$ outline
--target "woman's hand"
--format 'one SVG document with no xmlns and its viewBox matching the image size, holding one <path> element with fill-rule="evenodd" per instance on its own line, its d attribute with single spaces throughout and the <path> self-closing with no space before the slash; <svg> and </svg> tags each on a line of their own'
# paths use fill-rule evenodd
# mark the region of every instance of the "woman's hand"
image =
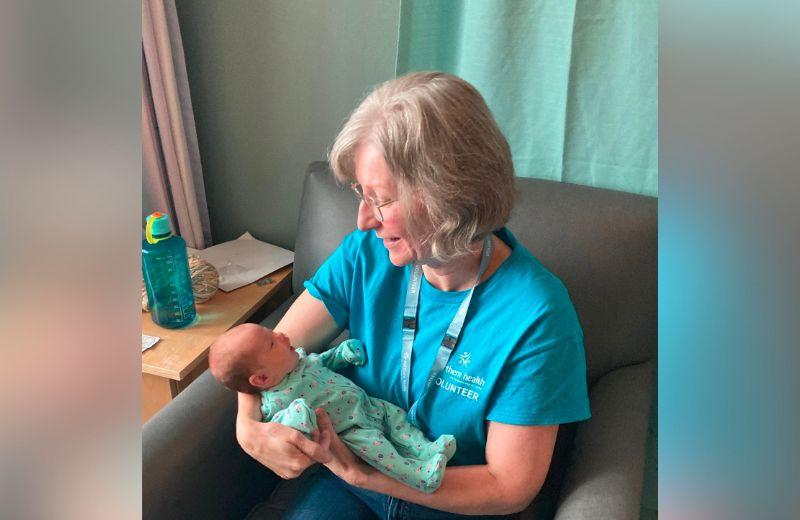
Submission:
<svg viewBox="0 0 800 520">
<path fill-rule="evenodd" d="M 327 441 L 321 438 L 318 430 L 313 433 L 313 441 L 308 439 L 299 431 L 278 423 L 263 423 L 255 419 L 253 414 L 249 413 L 252 409 L 248 394 L 240 394 L 240 409 L 236 424 L 237 440 L 245 452 L 284 479 L 296 478 L 324 454 L 329 452 Z M 256 403 L 255 413 L 259 413 Z"/>
<path fill-rule="evenodd" d="M 320 432 L 319 457 L 313 457 L 317 461 L 323 463 L 329 470 L 350 484 L 357 487 L 364 487 L 369 477 L 377 471 L 357 457 L 341 440 L 335 430 L 327 413 L 321 408 L 316 408 L 317 424 Z"/>
</svg>

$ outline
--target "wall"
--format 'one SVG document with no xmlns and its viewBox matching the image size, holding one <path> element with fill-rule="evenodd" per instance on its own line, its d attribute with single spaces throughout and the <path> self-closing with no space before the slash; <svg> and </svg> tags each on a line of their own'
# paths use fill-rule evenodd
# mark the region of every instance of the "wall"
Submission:
<svg viewBox="0 0 800 520">
<path fill-rule="evenodd" d="M 310 161 L 323 159 L 341 124 L 372 85 L 394 77 L 397 46 L 400 0 L 313 0 L 241 2 L 221 2 L 210 0 L 176 0 L 195 116 L 214 243 L 231 240 L 247 230 L 259 239 L 293 249 L 303 174 Z"/>
</svg>

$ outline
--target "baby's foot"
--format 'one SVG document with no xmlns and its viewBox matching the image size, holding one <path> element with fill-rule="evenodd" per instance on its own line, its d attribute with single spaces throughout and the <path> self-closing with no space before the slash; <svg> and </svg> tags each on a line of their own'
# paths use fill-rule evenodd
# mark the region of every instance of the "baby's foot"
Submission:
<svg viewBox="0 0 800 520">
<path fill-rule="evenodd" d="M 448 461 L 452 458 L 455 453 L 456 449 L 456 442 L 455 437 L 451 435 L 446 434 L 440 436 L 433 444 L 435 448 L 435 452 L 439 453 L 444 455 Z"/>
<path fill-rule="evenodd" d="M 423 485 L 427 492 L 433 492 L 440 486 L 444 473 L 447 462 L 447 458 L 442 454 L 437 454 L 426 462 L 424 465 L 426 476 L 423 480 Z"/>
</svg>

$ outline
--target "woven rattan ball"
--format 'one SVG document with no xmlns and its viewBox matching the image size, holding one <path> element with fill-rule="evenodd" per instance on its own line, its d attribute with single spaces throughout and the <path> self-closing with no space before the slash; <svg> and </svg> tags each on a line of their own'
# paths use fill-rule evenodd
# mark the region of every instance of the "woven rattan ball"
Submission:
<svg viewBox="0 0 800 520">
<path fill-rule="evenodd" d="M 203 303 L 207 301 L 217 292 L 219 285 L 219 274 L 212 264 L 196 256 L 191 256 L 188 261 L 193 293 L 195 298 L 195 303 Z"/>
<path fill-rule="evenodd" d="M 142 311 L 145 312 L 149 312 L 149 304 L 145 285 L 144 281 L 142 281 L 141 288 L 141 293 Z"/>
</svg>

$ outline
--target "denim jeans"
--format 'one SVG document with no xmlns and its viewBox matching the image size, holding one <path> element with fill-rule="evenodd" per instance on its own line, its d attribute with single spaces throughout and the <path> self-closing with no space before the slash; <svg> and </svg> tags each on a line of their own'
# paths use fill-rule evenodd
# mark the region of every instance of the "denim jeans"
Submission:
<svg viewBox="0 0 800 520">
<path fill-rule="evenodd" d="M 436 510 L 377 493 L 353 487 L 341 480 L 324 467 L 320 467 L 300 488 L 289 503 L 283 515 L 286 520 L 438 520 L 465 519 L 517 519 L 519 515 L 495 516 L 468 516 Z M 255 510 L 248 516 L 249 520 L 260 518 L 276 519 L 280 517 L 279 507 L 267 504 L 265 507 Z"/>
</svg>

